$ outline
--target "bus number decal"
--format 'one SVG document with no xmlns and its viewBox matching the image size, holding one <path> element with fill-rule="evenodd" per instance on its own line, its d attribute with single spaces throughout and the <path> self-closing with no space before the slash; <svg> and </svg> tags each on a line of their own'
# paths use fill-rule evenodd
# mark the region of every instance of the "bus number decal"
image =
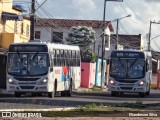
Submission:
<svg viewBox="0 0 160 120">
<path fill-rule="evenodd" d="M 60 70 L 55 70 L 55 74 L 60 74 Z"/>
</svg>

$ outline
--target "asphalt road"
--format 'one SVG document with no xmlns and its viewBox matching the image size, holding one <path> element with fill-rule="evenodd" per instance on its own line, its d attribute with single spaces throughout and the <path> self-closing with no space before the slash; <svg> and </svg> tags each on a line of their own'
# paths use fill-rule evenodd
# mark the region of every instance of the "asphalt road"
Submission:
<svg viewBox="0 0 160 120">
<path fill-rule="evenodd" d="M 0 110 L 9 109 L 48 109 L 72 107 L 82 106 L 88 104 L 93 103 L 106 105 L 104 104 L 120 104 L 126 102 L 133 103 L 137 101 L 141 101 L 144 103 L 160 103 L 160 90 L 152 90 L 150 95 L 145 97 L 146 98 L 142 98 L 137 94 L 127 94 L 127 93 L 122 96 L 120 96 L 112 97 L 109 92 L 105 92 L 93 93 L 88 93 L 74 92 L 72 96 L 73 97 L 62 97 L 59 95 L 53 98 L 48 98 L 47 95 L 43 94 L 43 96 L 39 96 L 33 97 L 29 94 L 23 96 L 18 98 L 14 97 L 14 94 L 8 93 L 7 94 L 3 93 L 0 94 Z"/>
</svg>

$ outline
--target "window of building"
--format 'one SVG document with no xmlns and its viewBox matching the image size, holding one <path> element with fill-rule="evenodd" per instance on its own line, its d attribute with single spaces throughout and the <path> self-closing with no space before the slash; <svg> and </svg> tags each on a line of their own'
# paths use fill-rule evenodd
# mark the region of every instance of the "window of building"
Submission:
<svg viewBox="0 0 160 120">
<path fill-rule="evenodd" d="M 41 33 L 41 31 L 35 31 L 35 39 L 40 39 Z"/>
<path fill-rule="evenodd" d="M 27 23 L 26 28 L 26 36 L 29 37 L 30 33 L 30 27 Z"/>
<path fill-rule="evenodd" d="M 109 48 L 109 36 L 107 35 L 105 35 L 105 47 L 108 48 Z"/>
<path fill-rule="evenodd" d="M 63 41 L 63 32 L 53 32 L 52 38 L 52 42 L 55 43 L 62 43 Z"/>
<path fill-rule="evenodd" d="M 15 21 L 15 33 L 18 34 L 18 27 L 19 29 L 18 25 L 18 21 Z"/>
<path fill-rule="evenodd" d="M 21 23 L 21 34 L 25 33 L 24 32 L 24 25 L 25 24 Z"/>
</svg>

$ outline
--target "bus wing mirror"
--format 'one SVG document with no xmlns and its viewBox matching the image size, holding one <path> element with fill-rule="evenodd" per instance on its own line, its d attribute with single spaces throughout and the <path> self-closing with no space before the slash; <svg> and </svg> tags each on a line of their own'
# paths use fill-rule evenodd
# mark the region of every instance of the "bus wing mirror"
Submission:
<svg viewBox="0 0 160 120">
<path fill-rule="evenodd" d="M 50 68 L 50 72 L 53 72 L 53 68 Z"/>
</svg>

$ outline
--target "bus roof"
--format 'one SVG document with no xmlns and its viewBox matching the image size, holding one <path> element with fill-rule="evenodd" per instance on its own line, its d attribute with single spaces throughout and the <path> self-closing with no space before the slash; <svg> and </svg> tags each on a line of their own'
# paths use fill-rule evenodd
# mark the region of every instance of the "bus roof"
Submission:
<svg viewBox="0 0 160 120">
<path fill-rule="evenodd" d="M 42 42 L 32 41 L 34 42 L 29 42 L 17 43 L 13 43 L 9 45 L 44 45 L 48 46 L 49 51 L 50 50 L 57 49 L 72 50 L 80 50 L 78 46 L 68 45 L 62 44 L 50 43 Z"/>
</svg>

